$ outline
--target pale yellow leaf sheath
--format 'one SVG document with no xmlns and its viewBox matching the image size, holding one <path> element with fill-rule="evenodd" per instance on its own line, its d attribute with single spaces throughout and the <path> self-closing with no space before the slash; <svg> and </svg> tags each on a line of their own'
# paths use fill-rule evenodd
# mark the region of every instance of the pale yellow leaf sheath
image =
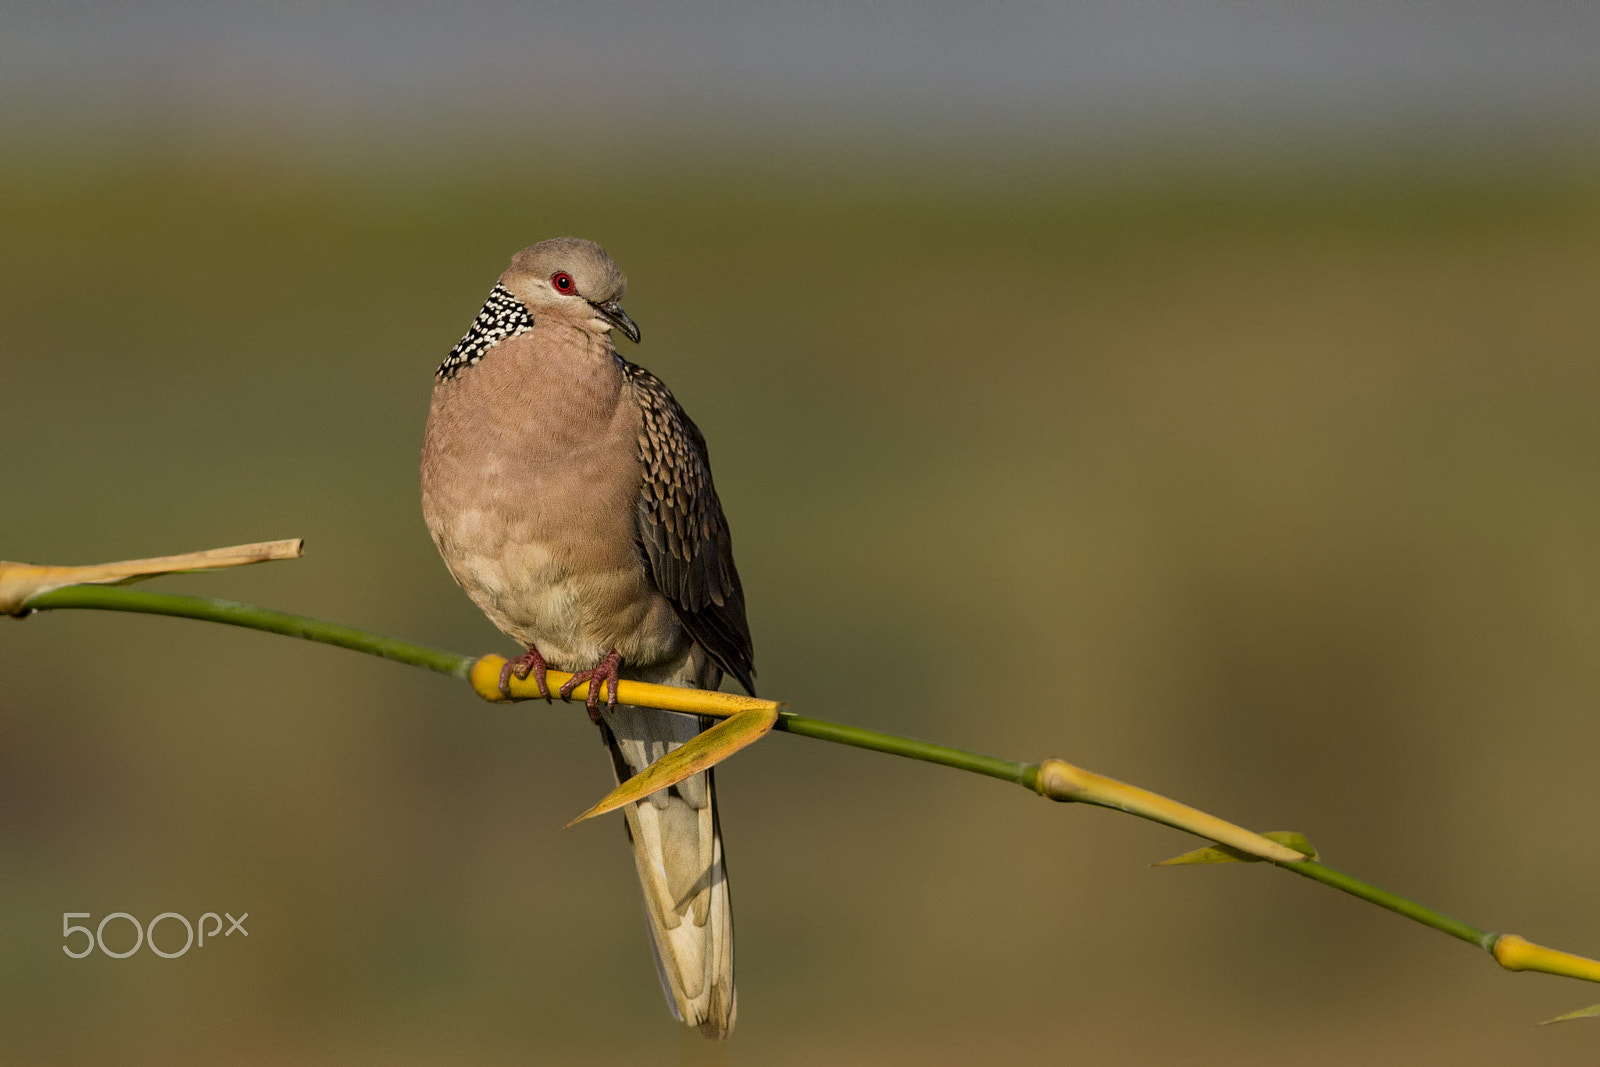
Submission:
<svg viewBox="0 0 1600 1067">
<path fill-rule="evenodd" d="M 166 574 L 209 570 L 269 561 L 298 558 L 304 549 L 302 539 L 289 539 L 206 550 L 171 556 L 80 566 L 52 566 L 0 561 L 0 614 L 24 615 L 29 600 L 55 589 L 77 584 L 124 584 Z"/>
<path fill-rule="evenodd" d="M 1281 863 L 1298 863 L 1308 857 L 1294 848 L 1153 792 L 1092 772 L 1057 759 L 1048 759 L 1039 764 L 1037 792 L 1056 800 L 1085 802 L 1124 811 L 1177 828 L 1231 847 L 1256 858 Z"/>
</svg>

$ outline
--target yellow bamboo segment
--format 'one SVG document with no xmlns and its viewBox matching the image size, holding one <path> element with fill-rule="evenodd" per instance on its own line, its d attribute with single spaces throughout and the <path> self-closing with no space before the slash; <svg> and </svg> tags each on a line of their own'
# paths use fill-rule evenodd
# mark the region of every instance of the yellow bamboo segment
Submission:
<svg viewBox="0 0 1600 1067">
<path fill-rule="evenodd" d="M 1495 941 L 1493 952 L 1498 963 L 1506 969 L 1516 971 L 1529 970 L 1577 978 L 1600 983 L 1600 961 L 1534 944 L 1517 935 L 1503 935 Z"/>
<path fill-rule="evenodd" d="M 1234 824 L 1147 790 L 1085 770 L 1061 760 L 1049 759 L 1039 765 L 1037 791 L 1054 800 L 1088 802 L 1138 815 L 1232 847 L 1265 860 L 1283 863 L 1299 863 L 1308 858 L 1300 852 Z"/>
<path fill-rule="evenodd" d="M 717 764 L 766 735 L 777 721 L 778 709 L 757 707 L 740 711 L 663 756 L 644 770 L 621 784 L 599 802 L 569 823 L 568 827 L 642 799 Z"/>
<path fill-rule="evenodd" d="M 80 566 L 54 566 L 0 561 L 0 614 L 24 615 L 28 600 L 58 588 L 81 584 L 122 584 L 166 574 L 223 568 L 275 560 L 299 558 L 303 551 L 303 539 L 289 539 L 207 550 L 171 556 Z"/>
<path fill-rule="evenodd" d="M 734 694 L 625 680 L 620 680 L 616 702 L 628 705 L 723 718 L 748 710 L 765 709 L 775 713 L 783 707 L 783 703 Z M 500 672 L 507 661 L 504 657 L 492 654 L 483 656 L 474 663 L 469 676 L 472 687 L 481 698 L 493 702 L 508 702 L 499 689 Z M 509 681 L 510 701 L 516 701 L 540 698 L 536 683 L 532 677 L 518 679 L 513 676 Z M 550 669 L 546 676 L 548 690 L 554 695 L 572 676 L 567 673 Z M 586 699 L 589 683 L 582 683 L 573 690 L 568 699 L 579 702 Z"/>
</svg>

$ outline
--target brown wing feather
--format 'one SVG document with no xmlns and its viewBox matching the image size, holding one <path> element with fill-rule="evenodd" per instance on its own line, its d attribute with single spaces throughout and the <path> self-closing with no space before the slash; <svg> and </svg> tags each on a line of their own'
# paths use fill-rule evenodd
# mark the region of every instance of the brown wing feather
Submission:
<svg viewBox="0 0 1600 1067">
<path fill-rule="evenodd" d="M 753 651 L 742 588 L 733 557 L 730 532 L 714 486 L 705 438 L 663 383 L 648 370 L 618 357 L 642 415 L 638 450 L 644 477 L 636 512 L 638 541 L 654 585 L 670 600 L 690 637 L 704 648 L 725 672 L 731 674 L 754 696 Z"/>
</svg>

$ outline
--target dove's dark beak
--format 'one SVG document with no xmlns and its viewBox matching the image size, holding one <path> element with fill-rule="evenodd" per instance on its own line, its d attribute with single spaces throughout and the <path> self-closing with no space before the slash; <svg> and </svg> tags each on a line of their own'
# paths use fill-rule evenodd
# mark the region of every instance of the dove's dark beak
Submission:
<svg viewBox="0 0 1600 1067">
<path fill-rule="evenodd" d="M 591 304 L 599 314 L 636 344 L 641 341 L 641 332 L 637 325 L 623 309 L 618 301 L 613 300 L 602 303 Z"/>
</svg>

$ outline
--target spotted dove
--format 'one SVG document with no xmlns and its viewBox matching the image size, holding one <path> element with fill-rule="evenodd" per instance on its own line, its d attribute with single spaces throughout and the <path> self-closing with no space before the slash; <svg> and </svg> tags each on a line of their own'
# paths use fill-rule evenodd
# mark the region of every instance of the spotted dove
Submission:
<svg viewBox="0 0 1600 1067">
<path fill-rule="evenodd" d="M 614 703 L 616 677 L 714 689 L 728 673 L 753 693 L 752 645 L 726 521 L 712 481 L 705 438 L 660 379 L 616 352 L 609 332 L 615 328 L 637 343 L 640 331 L 620 306 L 626 279 L 602 248 L 585 240 L 559 237 L 517 252 L 470 328 L 437 370 L 421 459 L 422 504 L 429 531 L 452 576 L 496 626 L 529 651 L 506 669 L 543 680 L 546 665 L 589 679 L 589 704 L 620 782 L 711 725 L 710 720 Z M 709 1036 L 725 1037 L 735 1020 L 731 908 L 711 770 L 624 807 L 658 971 L 670 1007 L 677 1019 Z M 609 682 L 609 700 L 596 701 Z"/>
</svg>

